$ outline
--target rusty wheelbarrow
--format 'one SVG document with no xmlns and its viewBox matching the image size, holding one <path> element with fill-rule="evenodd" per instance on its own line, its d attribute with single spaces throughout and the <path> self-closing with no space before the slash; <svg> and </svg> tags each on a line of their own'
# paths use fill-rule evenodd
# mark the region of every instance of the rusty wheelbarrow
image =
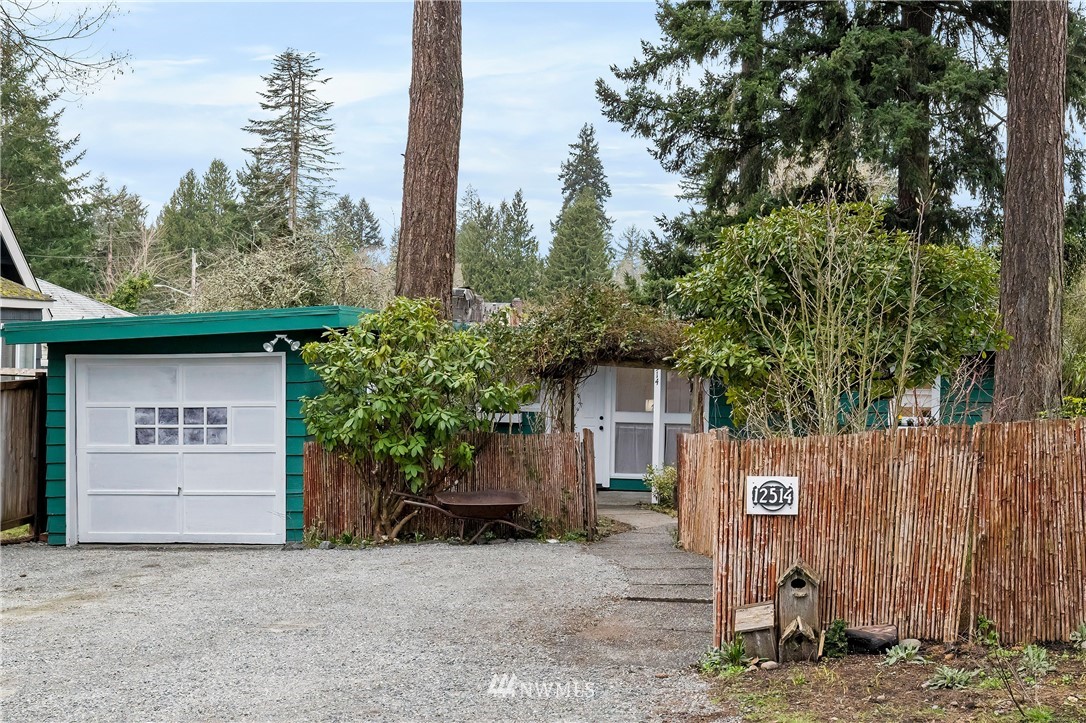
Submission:
<svg viewBox="0 0 1086 723">
<path fill-rule="evenodd" d="M 435 494 L 432 499 L 414 496 L 401 493 L 407 504 L 435 510 L 454 520 L 458 521 L 460 526 L 460 538 L 464 539 L 464 525 L 467 520 L 484 523 L 467 544 L 473 544 L 495 525 L 503 525 L 532 534 L 535 531 L 513 522 L 510 518 L 513 513 L 529 501 L 523 493 L 513 490 L 495 489 L 488 490 L 465 492 L 448 491 Z"/>
</svg>

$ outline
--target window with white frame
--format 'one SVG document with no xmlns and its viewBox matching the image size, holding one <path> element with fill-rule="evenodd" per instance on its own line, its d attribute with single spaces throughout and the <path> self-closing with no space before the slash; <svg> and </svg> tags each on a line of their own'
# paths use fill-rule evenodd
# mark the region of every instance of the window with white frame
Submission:
<svg viewBox="0 0 1086 723">
<path fill-rule="evenodd" d="M 895 417 L 899 427 L 912 427 L 931 426 L 939 423 L 940 415 L 940 393 L 941 379 L 937 378 L 934 384 L 929 387 L 912 388 L 906 391 L 897 405 Z"/>
</svg>

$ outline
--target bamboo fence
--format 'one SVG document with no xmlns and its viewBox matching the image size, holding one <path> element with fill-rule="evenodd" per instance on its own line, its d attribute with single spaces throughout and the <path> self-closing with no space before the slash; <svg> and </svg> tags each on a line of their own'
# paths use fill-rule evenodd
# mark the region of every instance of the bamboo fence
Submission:
<svg viewBox="0 0 1086 723">
<path fill-rule="evenodd" d="M 894 623 L 902 636 L 953 641 L 979 613 L 991 617 L 1008 641 L 1067 640 L 1073 627 L 1086 618 L 1086 461 L 1083 420 L 879 431 L 847 436 L 774 439 L 741 442 L 708 434 L 687 436 L 680 447 L 680 486 L 699 491 L 680 495 L 680 537 L 690 550 L 702 547 L 710 531 L 698 515 L 706 484 L 715 483 L 720 493 L 715 543 L 715 638 L 717 643 L 732 636 L 733 611 L 739 606 L 774 599 L 778 574 L 800 559 L 824 576 L 820 591 L 824 621 L 842 617 L 854 625 Z M 799 476 L 799 514 L 795 516 L 748 516 L 745 512 L 745 477 L 758 474 Z"/>
<path fill-rule="evenodd" d="M 679 537 L 679 542 L 685 550 L 712 557 L 716 544 L 717 527 L 720 517 L 719 511 L 720 477 L 720 441 L 727 438 L 726 430 L 718 430 L 708 434 L 687 434 L 678 436 L 676 506 Z"/>
<path fill-rule="evenodd" d="M 993 620 L 1003 639 L 1012 642 L 1067 640 L 1071 630 L 1086 620 L 1086 420 L 985 425 L 978 430 L 979 469 L 969 619 L 981 614 Z"/>
<path fill-rule="evenodd" d="M 460 491 L 506 489 L 522 491 L 530 501 L 512 518 L 523 525 L 537 528 L 550 537 L 576 532 L 592 540 L 596 527 L 596 505 L 592 435 L 588 431 L 583 436 L 573 433 L 525 435 L 493 434 L 480 442 L 475 465 L 452 489 Z M 326 451 L 313 441 L 305 445 L 303 478 L 304 526 L 330 538 L 349 533 L 358 537 L 372 537 L 374 528 L 370 509 L 373 484 L 354 466 L 337 454 Z M 406 534 L 417 532 L 429 537 L 445 537 L 458 533 L 458 524 L 435 511 L 424 510 L 406 528 Z M 374 475 L 395 476 L 397 471 L 388 465 L 372 471 Z"/>
</svg>

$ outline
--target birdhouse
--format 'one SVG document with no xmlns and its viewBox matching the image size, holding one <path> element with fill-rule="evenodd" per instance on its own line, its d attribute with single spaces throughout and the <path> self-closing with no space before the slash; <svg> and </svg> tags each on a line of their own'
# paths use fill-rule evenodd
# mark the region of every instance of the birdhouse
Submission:
<svg viewBox="0 0 1086 723">
<path fill-rule="evenodd" d="M 740 606 L 734 610 L 734 632 L 742 637 L 746 653 L 751 656 L 764 660 L 777 660 L 777 644 L 775 606 L 773 600 L 749 605 Z"/>
<path fill-rule="evenodd" d="M 821 628 L 819 588 L 822 578 L 800 560 L 792 565 L 778 580 L 776 601 L 778 628 L 781 632 L 779 651 L 781 662 L 808 660 L 813 660 L 817 658 Z"/>
</svg>

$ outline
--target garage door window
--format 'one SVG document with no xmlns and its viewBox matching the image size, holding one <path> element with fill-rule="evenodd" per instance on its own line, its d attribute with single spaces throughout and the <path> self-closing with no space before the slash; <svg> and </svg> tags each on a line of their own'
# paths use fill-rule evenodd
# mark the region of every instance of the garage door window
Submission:
<svg viewBox="0 0 1086 723">
<path fill-rule="evenodd" d="M 184 407 L 183 411 L 176 407 L 134 407 L 135 445 L 175 446 L 182 443 L 186 445 L 224 445 L 228 443 L 227 431 L 228 407 Z"/>
</svg>

